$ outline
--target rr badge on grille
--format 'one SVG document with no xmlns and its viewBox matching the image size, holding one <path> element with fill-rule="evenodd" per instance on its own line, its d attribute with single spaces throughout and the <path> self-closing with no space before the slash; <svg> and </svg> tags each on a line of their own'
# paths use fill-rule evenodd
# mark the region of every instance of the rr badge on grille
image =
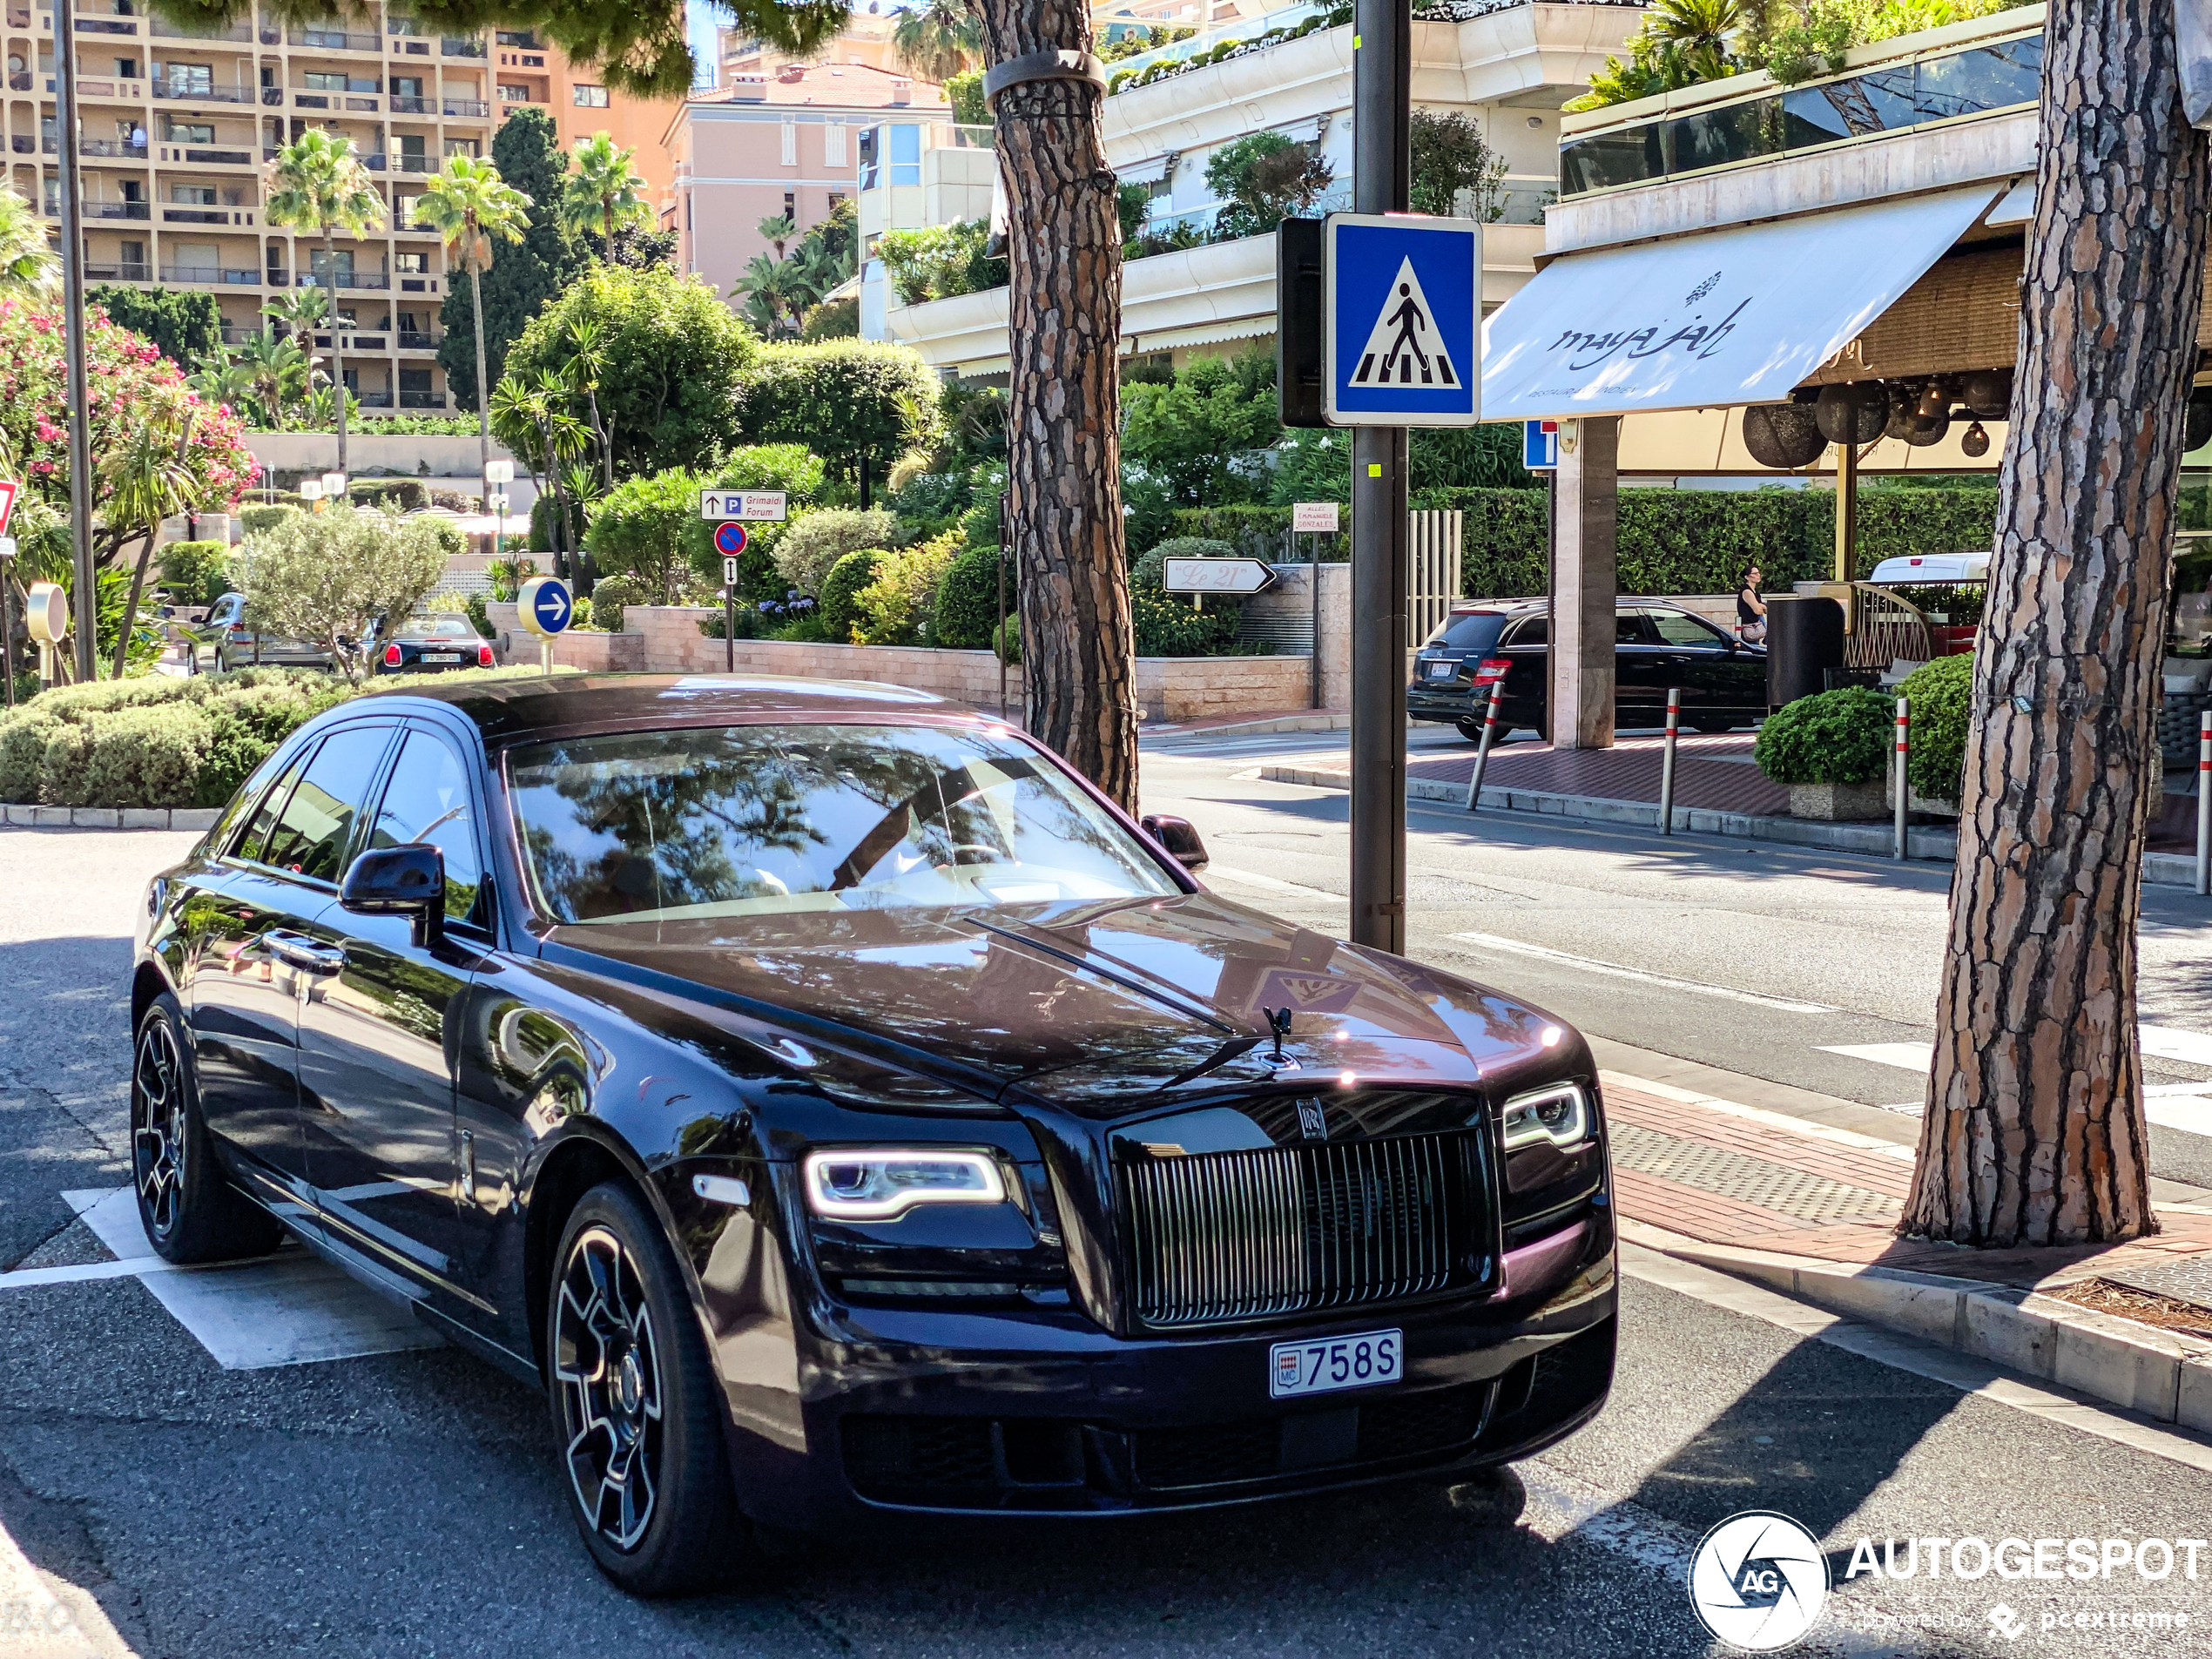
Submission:
<svg viewBox="0 0 2212 1659">
<path fill-rule="evenodd" d="M 1328 1137 L 1328 1130 L 1323 1104 L 1319 1099 L 1312 1097 L 1299 1097 L 1296 1103 L 1299 1128 L 1302 1137 L 1309 1141 L 1325 1141 Z"/>
</svg>

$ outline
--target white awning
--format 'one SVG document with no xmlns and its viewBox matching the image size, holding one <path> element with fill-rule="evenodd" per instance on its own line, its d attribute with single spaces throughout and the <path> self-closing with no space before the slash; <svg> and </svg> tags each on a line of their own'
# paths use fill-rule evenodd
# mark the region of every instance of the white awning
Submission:
<svg viewBox="0 0 2212 1659">
<path fill-rule="evenodd" d="M 1150 185 L 1165 179 L 1171 156 L 1163 153 L 1116 170 L 1118 182 L 1124 185 Z"/>
<path fill-rule="evenodd" d="M 1998 192 L 1987 185 L 1556 259 L 1484 323 L 1481 409 L 1485 421 L 1587 416 L 1778 401 L 1894 303 L 1977 219 Z"/>
</svg>

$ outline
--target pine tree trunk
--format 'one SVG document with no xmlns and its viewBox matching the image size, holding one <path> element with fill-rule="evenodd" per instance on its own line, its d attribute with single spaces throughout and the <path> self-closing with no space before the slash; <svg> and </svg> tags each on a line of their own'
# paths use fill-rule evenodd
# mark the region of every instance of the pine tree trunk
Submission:
<svg viewBox="0 0 2212 1659">
<path fill-rule="evenodd" d="M 1905 1232 L 1993 1247 L 2119 1239 L 2154 1231 L 2136 1031 L 2136 924 L 2186 399 L 2195 366 L 2209 206 L 2207 145 L 2180 109 L 2172 0 L 2054 0 L 2047 37 L 2035 214 L 2022 291 L 2020 342 L 1987 604 L 1973 671 L 1973 710 L 1935 1057 Z"/>
<path fill-rule="evenodd" d="M 1007 402 L 1008 536 L 1016 557 L 1028 728 L 1127 808 L 1136 805 L 1137 759 L 1133 628 L 1119 488 L 1118 330 L 1122 273 L 1116 179 L 1104 159 L 1099 89 L 1076 80 L 1037 80 L 1005 87 L 995 101 L 997 155 L 1009 202 L 1010 381 Z M 980 0 L 993 64 L 1053 47 L 1089 52 L 1092 37 L 1088 9 L 1074 0 Z"/>
<path fill-rule="evenodd" d="M 489 478 L 489 389 L 486 384 L 487 361 L 481 293 L 481 272 L 472 264 L 469 270 L 471 290 L 480 428 L 480 482 L 485 510 L 490 510 L 491 492 Z"/>
<path fill-rule="evenodd" d="M 335 297 L 337 290 L 334 241 L 327 228 L 323 238 L 327 264 L 323 280 L 327 301 L 327 318 L 332 334 L 332 366 L 337 458 L 336 471 L 348 477 L 345 387 L 342 370 L 341 334 Z"/>
</svg>

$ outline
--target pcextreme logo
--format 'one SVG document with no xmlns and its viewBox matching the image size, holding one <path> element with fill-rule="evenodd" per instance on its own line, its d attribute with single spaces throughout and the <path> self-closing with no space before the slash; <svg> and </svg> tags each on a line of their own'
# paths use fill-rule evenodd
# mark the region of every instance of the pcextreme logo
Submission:
<svg viewBox="0 0 2212 1659">
<path fill-rule="evenodd" d="M 1830 1588 L 1827 1564 L 1817 1539 L 1794 1520 L 1771 1512 L 1749 1511 L 1732 1515 L 1716 1525 L 1702 1540 L 1692 1558 L 1688 1588 L 1696 1614 L 1713 1636 L 1730 1646 L 1752 1652 L 1772 1652 L 1798 1642 L 1817 1622 Z"/>
</svg>

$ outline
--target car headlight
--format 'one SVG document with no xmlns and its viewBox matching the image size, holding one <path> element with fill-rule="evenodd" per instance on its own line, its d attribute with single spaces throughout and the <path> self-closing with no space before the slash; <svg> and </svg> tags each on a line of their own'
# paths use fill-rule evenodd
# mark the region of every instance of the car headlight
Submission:
<svg viewBox="0 0 2212 1659">
<path fill-rule="evenodd" d="M 996 1204 L 1007 1201 L 1007 1192 L 996 1161 L 983 1153 L 897 1149 L 811 1152 L 803 1162 L 804 1184 L 809 1207 L 818 1216 L 847 1222 L 894 1219 L 917 1205 L 930 1204 Z"/>
<path fill-rule="evenodd" d="M 1578 1083 L 1564 1082 L 1512 1097 L 1503 1106 L 1503 1144 L 1507 1150 L 1545 1141 L 1563 1148 L 1577 1146 L 1590 1137 L 1591 1116 L 1587 1098 Z"/>
</svg>

